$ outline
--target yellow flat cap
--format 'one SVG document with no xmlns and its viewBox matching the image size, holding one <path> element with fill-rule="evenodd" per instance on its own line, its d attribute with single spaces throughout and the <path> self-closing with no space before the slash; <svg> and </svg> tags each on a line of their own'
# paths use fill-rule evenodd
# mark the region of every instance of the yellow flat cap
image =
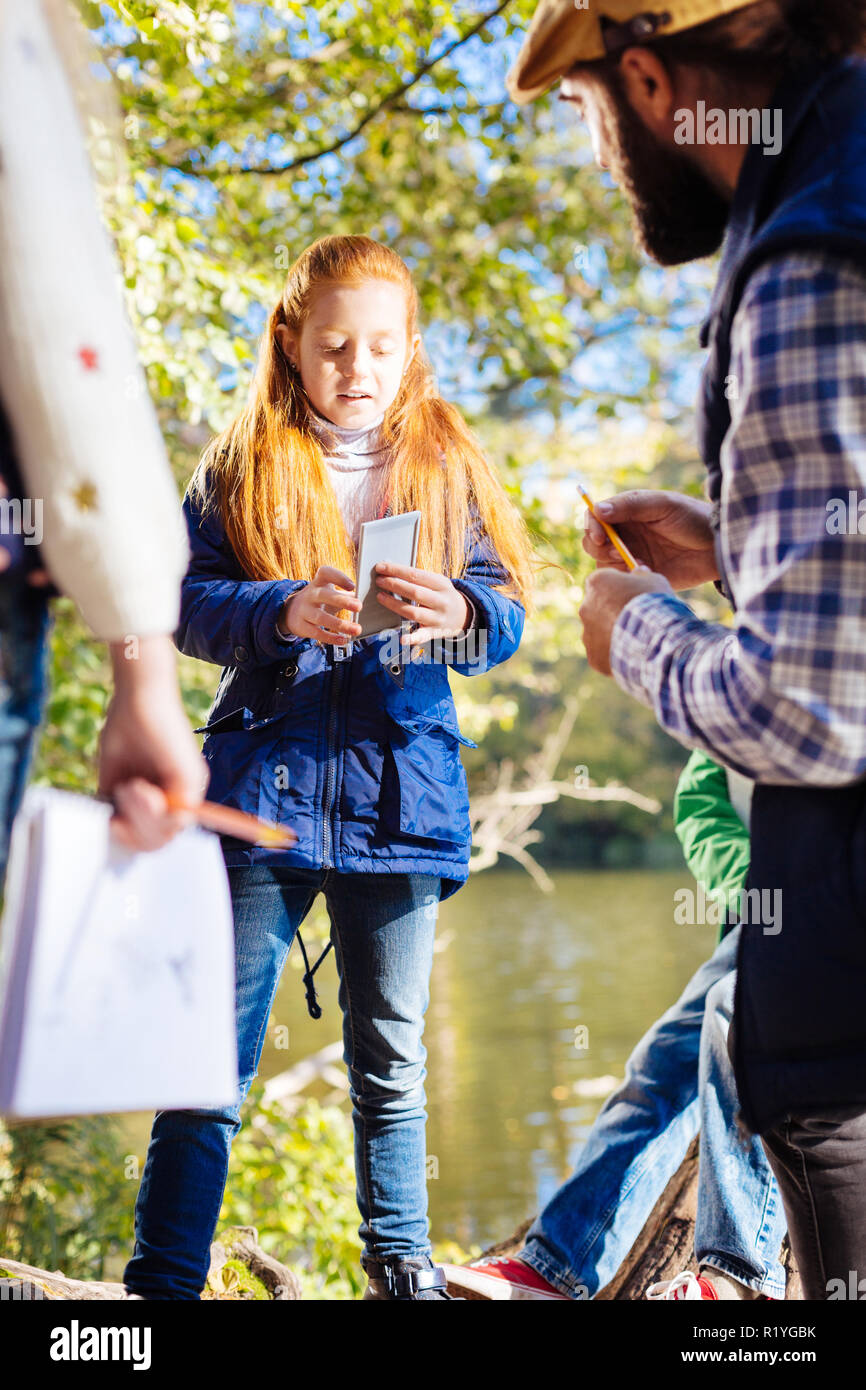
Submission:
<svg viewBox="0 0 866 1390">
<path fill-rule="evenodd" d="M 755 0 L 582 0 L 540 0 L 518 57 L 507 78 L 508 91 L 515 103 L 525 104 L 540 96 L 578 63 L 596 60 L 630 45 L 644 43 L 655 37 L 664 37 L 698 25 L 751 4 Z"/>
</svg>

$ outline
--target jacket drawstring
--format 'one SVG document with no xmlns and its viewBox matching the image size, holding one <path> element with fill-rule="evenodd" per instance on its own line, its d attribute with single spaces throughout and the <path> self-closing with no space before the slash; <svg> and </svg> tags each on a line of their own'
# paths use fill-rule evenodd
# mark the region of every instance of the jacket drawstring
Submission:
<svg viewBox="0 0 866 1390">
<path fill-rule="evenodd" d="M 303 959 L 305 968 L 303 979 L 305 988 L 307 1007 L 310 1015 L 315 1021 L 322 1016 L 322 1010 L 317 998 L 314 981 L 315 974 L 332 948 L 333 942 L 329 942 L 311 969 L 308 957 L 300 931 L 296 933 Z"/>
</svg>

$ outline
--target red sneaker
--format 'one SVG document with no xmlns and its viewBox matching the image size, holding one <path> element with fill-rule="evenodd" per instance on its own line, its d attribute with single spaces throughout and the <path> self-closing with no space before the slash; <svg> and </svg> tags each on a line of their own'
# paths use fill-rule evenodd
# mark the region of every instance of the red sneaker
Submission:
<svg viewBox="0 0 866 1390">
<path fill-rule="evenodd" d="M 718 1294 L 709 1281 L 701 1276 L 695 1276 L 690 1270 L 680 1274 L 673 1279 L 652 1284 L 646 1292 L 646 1298 L 650 1300 L 674 1301 L 678 1300 L 697 1301 L 718 1301 Z"/>
<path fill-rule="evenodd" d="M 469 1300 L 503 1301 L 508 1300 L 556 1300 L 571 1301 L 517 1256 L 491 1256 L 465 1266 L 443 1265 L 447 1278 L 449 1292 L 454 1292 Z"/>
</svg>

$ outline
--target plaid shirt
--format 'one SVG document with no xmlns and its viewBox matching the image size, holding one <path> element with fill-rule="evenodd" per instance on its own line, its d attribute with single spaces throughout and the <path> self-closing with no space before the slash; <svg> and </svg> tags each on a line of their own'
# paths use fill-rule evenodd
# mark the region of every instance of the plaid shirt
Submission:
<svg viewBox="0 0 866 1390">
<path fill-rule="evenodd" d="M 613 632 L 611 663 L 615 678 L 626 691 L 653 708 L 660 724 L 684 745 L 701 748 L 760 782 L 834 786 L 866 777 L 866 278 L 858 266 L 825 255 L 799 253 L 782 255 L 760 267 L 750 279 L 733 322 L 731 425 L 722 447 L 723 480 L 720 515 L 721 559 L 735 607 L 734 627 L 701 621 L 678 596 L 647 594 L 633 599 L 621 613 Z"/>
</svg>

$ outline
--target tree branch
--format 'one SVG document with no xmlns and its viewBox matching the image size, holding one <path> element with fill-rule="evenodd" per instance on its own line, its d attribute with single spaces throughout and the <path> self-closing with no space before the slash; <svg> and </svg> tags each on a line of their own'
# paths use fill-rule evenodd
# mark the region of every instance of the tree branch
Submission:
<svg viewBox="0 0 866 1390">
<path fill-rule="evenodd" d="M 544 806 L 554 803 L 564 796 L 580 800 L 628 803 L 650 814 L 658 814 L 662 805 L 654 798 L 646 797 L 630 788 L 611 782 L 602 787 L 556 779 L 556 770 L 564 756 L 579 710 L 579 697 L 572 693 L 566 700 L 558 724 L 549 730 L 537 754 L 527 759 L 522 770 L 522 786 L 514 786 L 514 764 L 506 759 L 499 766 L 496 786 L 472 799 L 472 840 L 474 852 L 469 863 L 470 872 L 476 873 L 495 865 L 503 854 L 512 858 L 524 868 L 542 892 L 549 893 L 553 888 L 552 880 L 526 847 L 540 841 L 542 836 L 531 828 Z"/>
<path fill-rule="evenodd" d="M 482 16 L 462 35 L 445 48 L 441 54 L 422 63 L 415 73 L 388 93 L 374 106 L 347 132 L 326 146 L 299 156 L 284 165 L 250 165 L 235 169 L 229 166 L 218 168 L 202 166 L 189 159 L 174 162 L 170 167 L 197 177 L 217 178 L 232 174 L 252 174 L 260 176 L 272 176 L 287 173 L 315 162 L 338 151 L 357 137 L 377 117 L 396 103 L 434 68 L 483 30 L 488 23 L 507 8 L 512 0 L 501 0 L 496 6 Z M 163 162 L 156 151 L 152 151 L 152 157 L 158 162 Z"/>
</svg>

